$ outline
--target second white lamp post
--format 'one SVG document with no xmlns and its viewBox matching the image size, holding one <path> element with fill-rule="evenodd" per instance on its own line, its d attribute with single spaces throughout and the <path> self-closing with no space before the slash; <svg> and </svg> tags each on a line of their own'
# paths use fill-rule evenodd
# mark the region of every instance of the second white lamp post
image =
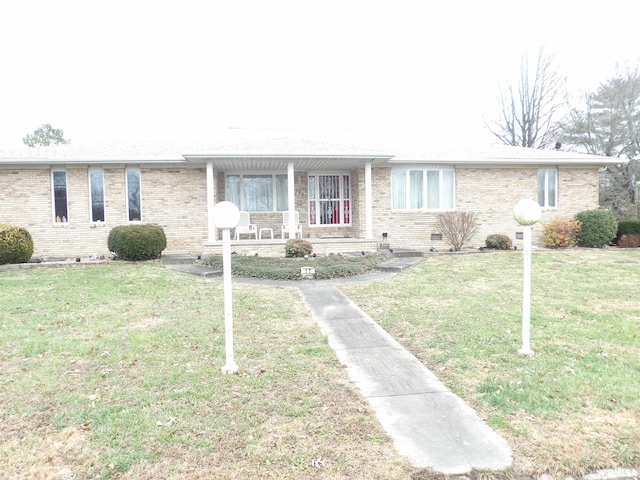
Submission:
<svg viewBox="0 0 640 480">
<path fill-rule="evenodd" d="M 513 214 L 516 221 L 523 226 L 524 267 L 522 321 L 522 348 L 517 351 L 523 355 L 534 355 L 530 347 L 530 316 L 531 294 L 531 247 L 532 227 L 541 217 L 541 208 L 538 203 L 533 200 L 526 199 L 518 202 L 514 207 Z"/>
<path fill-rule="evenodd" d="M 213 220 L 216 227 L 222 230 L 223 252 L 223 271 L 224 293 L 225 340 L 226 363 L 222 368 L 222 374 L 234 373 L 238 371 L 238 367 L 234 361 L 233 340 L 233 317 L 232 298 L 231 263 L 231 251 L 230 230 L 236 226 L 239 220 L 239 210 L 236 205 L 231 202 L 223 201 L 215 205 L 213 211 Z"/>
</svg>

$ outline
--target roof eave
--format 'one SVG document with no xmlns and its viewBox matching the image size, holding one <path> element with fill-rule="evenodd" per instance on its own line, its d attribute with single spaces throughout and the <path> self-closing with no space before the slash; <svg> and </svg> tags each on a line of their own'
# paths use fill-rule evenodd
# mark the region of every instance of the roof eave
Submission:
<svg viewBox="0 0 640 480">
<path fill-rule="evenodd" d="M 63 158 L 28 158 L 26 159 L 21 158 L 17 159 L 0 159 L 0 165 L 30 166 L 45 165 L 94 165 L 98 164 L 103 165 L 141 164 L 168 165 L 176 164 L 177 165 L 186 163 L 184 159 L 162 159 L 110 158 L 75 159 Z"/>
<path fill-rule="evenodd" d="M 472 159 L 458 158 L 439 159 L 435 158 L 408 159 L 396 158 L 389 160 L 390 164 L 430 163 L 447 164 L 485 166 L 517 166 L 540 165 L 584 166 L 599 166 L 614 165 L 628 163 L 628 160 L 618 159 L 606 160 L 602 157 L 598 157 L 593 159 L 578 158 L 572 159 L 546 158 L 511 159 L 501 158 Z"/>
</svg>

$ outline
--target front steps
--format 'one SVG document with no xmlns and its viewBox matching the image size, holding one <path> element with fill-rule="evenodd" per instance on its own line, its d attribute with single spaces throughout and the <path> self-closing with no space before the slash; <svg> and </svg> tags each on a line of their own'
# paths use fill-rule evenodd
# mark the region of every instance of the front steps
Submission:
<svg viewBox="0 0 640 480">
<path fill-rule="evenodd" d="M 408 249 L 390 249 L 391 258 L 390 259 L 377 265 L 376 269 L 380 271 L 391 272 L 399 272 L 420 262 L 423 256 L 422 252 Z"/>
</svg>

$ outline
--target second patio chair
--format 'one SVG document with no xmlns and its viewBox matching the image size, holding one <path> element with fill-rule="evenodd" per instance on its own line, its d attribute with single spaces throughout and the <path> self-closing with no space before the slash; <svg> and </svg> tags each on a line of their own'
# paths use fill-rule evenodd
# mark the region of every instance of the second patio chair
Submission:
<svg viewBox="0 0 640 480">
<path fill-rule="evenodd" d="M 290 217 L 289 215 L 290 211 L 283 211 L 283 222 L 281 226 L 281 234 L 283 239 L 288 238 L 288 236 L 290 229 L 289 221 Z M 302 239 L 302 228 L 299 222 L 299 211 L 294 211 L 295 216 L 294 221 L 294 239 L 297 235 Z"/>
</svg>

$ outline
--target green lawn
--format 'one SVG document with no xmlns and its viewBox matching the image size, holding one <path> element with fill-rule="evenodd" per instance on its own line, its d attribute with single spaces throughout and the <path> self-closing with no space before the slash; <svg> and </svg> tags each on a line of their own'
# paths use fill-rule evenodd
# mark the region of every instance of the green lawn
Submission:
<svg viewBox="0 0 640 480">
<path fill-rule="evenodd" d="M 235 349 L 239 375 L 221 375 L 224 353 L 222 283 L 179 274 L 154 263 L 115 263 L 0 272 L 0 478 L 48 478 L 57 473 L 75 474 L 75 478 L 180 479 L 231 478 L 380 478 L 436 478 L 405 465 L 324 339 L 294 288 L 234 284 Z M 589 469 L 640 465 L 640 254 L 638 250 L 535 251 L 533 257 L 532 326 L 533 357 L 520 357 L 521 335 L 522 251 L 427 255 L 419 265 L 388 279 L 342 287 L 346 293 L 475 409 L 512 444 L 515 455 L 515 467 L 503 476 L 565 471 L 577 475 Z"/>
<path fill-rule="evenodd" d="M 536 251 L 533 255 L 531 332 L 534 357 L 522 357 L 516 352 L 521 345 L 522 252 L 497 252 L 461 255 L 429 255 L 416 267 L 393 278 L 369 284 L 344 287 L 343 291 L 430 368 L 452 389 L 478 410 L 510 442 L 516 453 L 516 468 L 530 473 L 556 471 L 575 473 L 601 468 L 640 465 L 640 252 L 636 250 L 571 250 L 567 251 Z"/>
<path fill-rule="evenodd" d="M 179 479 L 240 478 L 407 478 L 411 470 L 398 457 L 367 403 L 354 388 L 305 307 L 296 289 L 234 285 L 235 358 L 240 368 L 239 375 L 222 375 L 221 368 L 225 362 L 222 284 L 176 273 L 154 263 L 134 264 L 112 264 L 0 272 L 0 304 L 2 308 L 0 347 L 0 478 L 49 478 L 58 472 L 73 474 L 75 478 Z"/>
</svg>

